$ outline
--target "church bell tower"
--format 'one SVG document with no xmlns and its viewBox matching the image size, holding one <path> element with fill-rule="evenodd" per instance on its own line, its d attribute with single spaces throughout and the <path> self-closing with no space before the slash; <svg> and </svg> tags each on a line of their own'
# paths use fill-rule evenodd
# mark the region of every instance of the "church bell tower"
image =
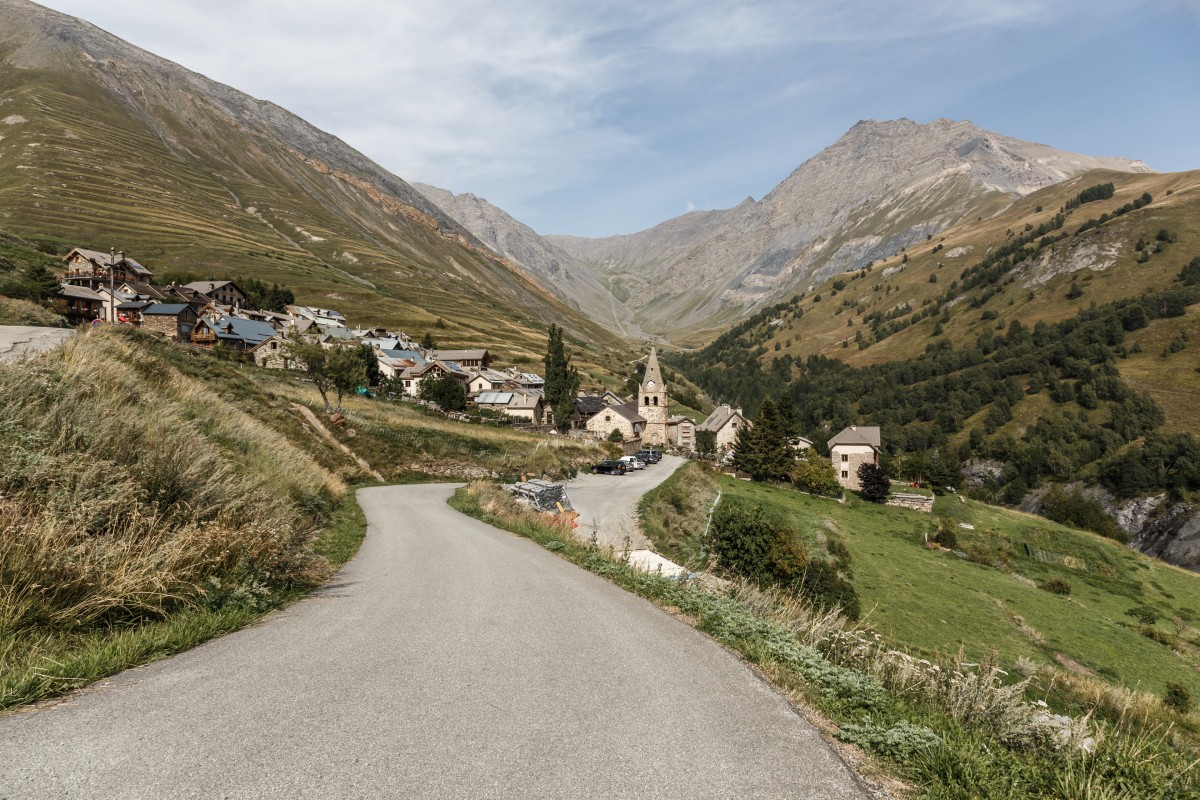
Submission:
<svg viewBox="0 0 1200 800">
<path fill-rule="evenodd" d="M 652 347 L 638 399 L 638 414 L 647 421 L 642 436 L 643 446 L 663 447 L 667 442 L 668 398 L 666 387 L 658 362 L 656 348 Z"/>
</svg>

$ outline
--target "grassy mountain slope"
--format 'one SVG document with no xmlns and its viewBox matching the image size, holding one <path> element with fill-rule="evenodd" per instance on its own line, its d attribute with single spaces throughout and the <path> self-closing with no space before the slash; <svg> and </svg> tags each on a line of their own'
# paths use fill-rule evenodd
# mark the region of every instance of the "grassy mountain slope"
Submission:
<svg viewBox="0 0 1200 800">
<path fill-rule="evenodd" d="M 849 499 L 845 504 L 779 487 L 752 484 L 716 476 L 692 464 L 642 501 L 647 531 L 665 554 L 683 561 L 707 561 L 706 544 L 701 537 L 708 508 L 719 489 L 724 499 L 764 508 L 794 531 L 798 545 L 821 554 L 821 543 L 834 538 L 850 551 L 854 581 L 868 625 L 908 652 L 929 657 L 953 655 L 961 647 L 970 661 L 982 660 L 995 647 L 1005 668 L 1013 670 L 1018 659 L 1027 659 L 1047 668 L 1068 669 L 1129 689 L 1162 693 L 1167 682 L 1181 682 L 1200 695 L 1200 577 L 1124 548 L 1112 541 L 1037 517 L 951 496 L 939 497 L 932 515 Z M 922 547 L 926 535 L 934 536 L 940 526 L 957 532 L 957 548 L 968 557 Z M 1125 612 L 1138 605 L 1153 608 L 1160 619 L 1148 630 Z M 1071 585 L 1065 596 L 1038 587 L 1057 577 Z M 687 485 L 683 503 L 673 503 L 673 485 Z M 675 510 L 692 506 L 696 513 L 689 518 Z"/>
<path fill-rule="evenodd" d="M 1028 196 L 992 218 L 978 213 L 975 219 L 875 263 L 869 273 L 851 272 L 814 286 L 797 304 L 766 319 L 757 328 L 768 351 L 759 358 L 765 365 L 786 354 L 801 361 L 814 353 L 862 366 L 912 358 L 940 337 L 958 346 L 974 343 L 986 329 L 1001 334 L 1014 319 L 1029 327 L 1064 320 L 1091 306 L 1139 295 L 1146 290 L 1172 286 L 1184 265 L 1200 253 L 1200 172 L 1145 175 L 1097 170 Z M 1130 333 L 1126 346 L 1129 356 L 1117 362 L 1122 377 L 1134 387 L 1151 393 L 1167 413 L 1167 431 L 1200 431 L 1200 374 L 1195 371 L 1195 354 L 1185 350 L 1163 357 L 1163 349 L 1181 332 L 1200 337 L 1200 310 L 1194 307 L 1182 317 L 1153 320 L 1146 328 Z M 978 263 L 987 252 L 1053 219 L 1063 205 L 1088 186 L 1113 182 L 1115 196 L 1083 205 L 1069 213 L 1061 231 L 1072 235 L 1043 249 L 1036 259 L 1006 275 L 994 295 L 972 308 L 973 298 L 982 297 L 986 286 L 951 295 L 946 322 L 940 313 L 877 341 L 864 316 L 877 312 L 890 313 L 906 305 L 918 312 L 937 304 L 966 268 Z M 1155 202 L 1082 233 L 1074 232 L 1086 222 L 1141 197 L 1148 192 Z M 1140 264 L 1136 243 L 1141 238 L 1151 251 L 1160 243 L 1163 249 Z M 1155 236 L 1165 228 L 1176 241 L 1159 243 Z M 1073 282 L 1083 293 L 1069 299 Z M 859 350 L 857 336 L 869 344 Z M 932 336 L 940 321 L 941 335 Z"/>
<path fill-rule="evenodd" d="M 82 22 L 19 0 L 2 0 L 0 10 L 0 228 L 62 249 L 72 245 L 122 248 L 158 273 L 187 272 L 223 277 L 246 275 L 292 287 L 301 302 L 347 310 L 352 322 L 384 324 L 418 334 L 443 320 L 437 339 L 447 344 L 480 344 L 517 357 L 540 353 L 546 323 L 555 320 L 598 355 L 620 345 L 612 335 L 542 289 L 520 270 L 500 260 L 417 191 L 336 139 L 271 104 L 250 98 L 129 45 Z"/>
</svg>

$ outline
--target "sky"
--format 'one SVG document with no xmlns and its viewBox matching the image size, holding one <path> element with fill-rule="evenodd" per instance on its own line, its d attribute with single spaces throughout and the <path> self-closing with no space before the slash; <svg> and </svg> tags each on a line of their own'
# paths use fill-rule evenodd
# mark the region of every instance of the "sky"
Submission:
<svg viewBox="0 0 1200 800">
<path fill-rule="evenodd" d="M 627 0 L 103 0 L 43 0 L 44 5 L 92 22 L 129 42 L 259 98 L 275 102 L 343 140 L 409 182 L 422 182 L 485 198 L 543 234 L 605 235 L 635 232 L 691 210 L 725 208 L 763 195 L 861 119 L 966 119 L 995 132 L 1080 153 L 1141 159 L 1160 172 L 1200 168 L 1200 0 Z"/>
</svg>

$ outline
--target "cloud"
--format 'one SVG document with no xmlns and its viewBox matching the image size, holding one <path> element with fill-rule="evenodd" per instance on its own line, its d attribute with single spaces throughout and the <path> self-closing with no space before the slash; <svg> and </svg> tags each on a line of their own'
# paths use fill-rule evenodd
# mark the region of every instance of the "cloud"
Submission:
<svg viewBox="0 0 1200 800">
<path fill-rule="evenodd" d="M 696 209 L 696 205 L 693 202 L 689 201 L 686 204 L 686 208 L 685 213 L 690 212 Z"/>
</svg>

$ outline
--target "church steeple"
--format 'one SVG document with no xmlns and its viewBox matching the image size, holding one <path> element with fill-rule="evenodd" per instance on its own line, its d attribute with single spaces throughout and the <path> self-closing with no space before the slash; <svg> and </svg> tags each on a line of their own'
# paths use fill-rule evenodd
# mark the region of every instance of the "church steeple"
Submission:
<svg viewBox="0 0 1200 800">
<path fill-rule="evenodd" d="M 667 441 L 668 399 L 666 386 L 658 362 L 656 348 L 652 348 L 647 363 L 644 377 L 640 387 L 638 402 L 639 414 L 646 422 L 642 437 L 643 443 L 652 446 L 663 446 Z"/>
<path fill-rule="evenodd" d="M 656 348 L 652 347 L 648 360 L 644 377 L 641 386 L 642 394 L 664 392 L 665 386 L 659 366 L 657 357 Z"/>
</svg>

